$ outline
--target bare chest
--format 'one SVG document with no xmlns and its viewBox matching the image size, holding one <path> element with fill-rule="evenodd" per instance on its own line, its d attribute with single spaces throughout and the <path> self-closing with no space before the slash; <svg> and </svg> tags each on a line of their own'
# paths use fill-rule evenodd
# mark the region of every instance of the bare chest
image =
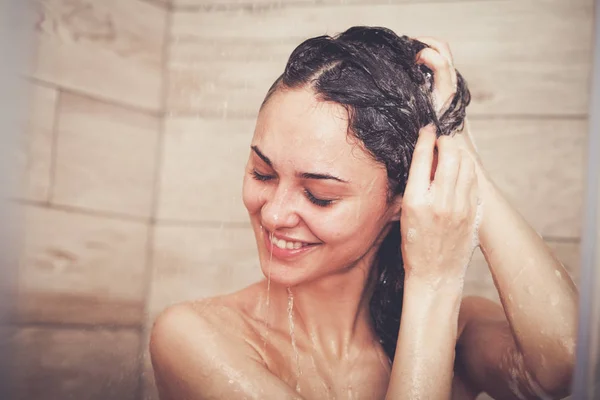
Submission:
<svg viewBox="0 0 600 400">
<path fill-rule="evenodd" d="M 329 363 L 310 349 L 304 349 L 300 346 L 286 346 L 280 343 L 277 347 L 273 346 L 266 353 L 268 366 L 271 371 L 289 386 L 297 391 L 302 398 L 309 400 L 337 400 L 384 399 L 389 383 L 391 367 L 387 359 L 382 360 L 379 354 L 374 350 L 362 357 L 347 363 Z M 455 374 L 452 387 L 452 400 L 473 400 L 478 395 L 466 383 L 460 375 Z"/>
<path fill-rule="evenodd" d="M 272 337 L 264 352 L 265 360 L 270 371 L 295 390 L 305 399 L 343 400 L 376 399 L 384 399 L 389 379 L 390 364 L 387 360 L 381 360 L 376 349 L 369 349 L 365 351 L 358 357 L 344 361 L 330 361 L 317 351 L 300 343 L 290 344 Z"/>
</svg>

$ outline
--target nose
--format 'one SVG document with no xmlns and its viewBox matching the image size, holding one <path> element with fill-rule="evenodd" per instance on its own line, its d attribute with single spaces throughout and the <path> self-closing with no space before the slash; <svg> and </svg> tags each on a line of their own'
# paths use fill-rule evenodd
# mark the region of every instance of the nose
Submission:
<svg viewBox="0 0 600 400">
<path fill-rule="evenodd" d="M 263 226 L 272 233 L 275 229 L 290 228 L 294 227 L 298 224 L 300 219 L 298 215 L 296 206 L 297 202 L 293 193 L 288 188 L 280 186 L 270 193 L 273 195 L 266 199 L 261 210 L 261 217 Z"/>
</svg>

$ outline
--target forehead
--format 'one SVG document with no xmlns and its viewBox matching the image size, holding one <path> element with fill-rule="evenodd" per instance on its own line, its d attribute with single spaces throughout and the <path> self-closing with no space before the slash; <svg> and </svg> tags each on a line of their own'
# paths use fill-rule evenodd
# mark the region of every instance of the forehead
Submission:
<svg viewBox="0 0 600 400">
<path fill-rule="evenodd" d="M 314 172 L 328 172 L 343 176 L 353 175 L 359 172 L 386 172 L 383 166 L 375 162 L 352 135 L 348 133 L 348 115 L 346 109 L 337 103 L 321 101 L 317 99 L 313 91 L 309 89 L 289 89 L 276 91 L 262 109 L 259 115 L 253 140 L 253 145 L 257 145 L 265 155 L 271 159 L 275 165 L 292 164 L 299 170 Z"/>
</svg>

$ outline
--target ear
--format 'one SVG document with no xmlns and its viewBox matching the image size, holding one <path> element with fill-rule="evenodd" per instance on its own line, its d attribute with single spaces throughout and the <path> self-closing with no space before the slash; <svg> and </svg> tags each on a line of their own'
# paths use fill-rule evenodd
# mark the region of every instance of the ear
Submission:
<svg viewBox="0 0 600 400">
<path fill-rule="evenodd" d="M 398 194 L 394 198 L 390 207 L 391 216 L 390 221 L 399 221 L 400 219 L 400 215 L 402 207 L 402 202 L 403 198 L 402 195 Z"/>
</svg>

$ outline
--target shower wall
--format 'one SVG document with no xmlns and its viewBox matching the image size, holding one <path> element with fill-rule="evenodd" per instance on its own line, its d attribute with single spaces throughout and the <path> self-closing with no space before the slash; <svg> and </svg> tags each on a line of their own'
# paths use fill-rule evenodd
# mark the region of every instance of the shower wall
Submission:
<svg viewBox="0 0 600 400">
<path fill-rule="evenodd" d="M 166 8 L 140 0 L 43 0 L 33 2 L 36 14 L 34 23 L 37 45 L 31 70 L 23 74 L 30 88 L 31 108 L 26 145 L 22 160 L 26 170 L 25 186 L 18 200 L 25 213 L 24 243 L 19 267 L 18 308 L 15 317 L 16 375 L 14 380 L 17 399 L 135 399 L 140 397 L 140 357 L 148 283 L 149 259 L 162 119 L 164 113 L 163 76 L 168 13 Z"/>
<path fill-rule="evenodd" d="M 171 0 L 40 0 L 36 32 L 39 41 L 34 69 L 26 77 L 31 87 L 33 103 L 27 153 L 27 184 L 19 201 L 28 216 L 19 282 L 19 307 L 15 316 L 18 357 L 17 380 L 18 398 L 55 399 L 157 399 L 146 347 L 151 323 L 160 310 L 172 303 L 236 290 L 261 278 L 254 240 L 241 199 L 241 182 L 258 106 L 295 46 L 307 37 L 341 31 L 352 25 L 380 25 L 411 36 L 439 36 L 450 43 L 457 67 L 469 82 L 473 98 L 468 114 L 484 163 L 502 190 L 544 238 L 576 278 L 578 270 L 592 28 L 593 0 L 503 0 L 381 1 Z M 466 293 L 496 298 L 492 281 L 481 254 L 476 253 L 467 277 Z"/>
</svg>

